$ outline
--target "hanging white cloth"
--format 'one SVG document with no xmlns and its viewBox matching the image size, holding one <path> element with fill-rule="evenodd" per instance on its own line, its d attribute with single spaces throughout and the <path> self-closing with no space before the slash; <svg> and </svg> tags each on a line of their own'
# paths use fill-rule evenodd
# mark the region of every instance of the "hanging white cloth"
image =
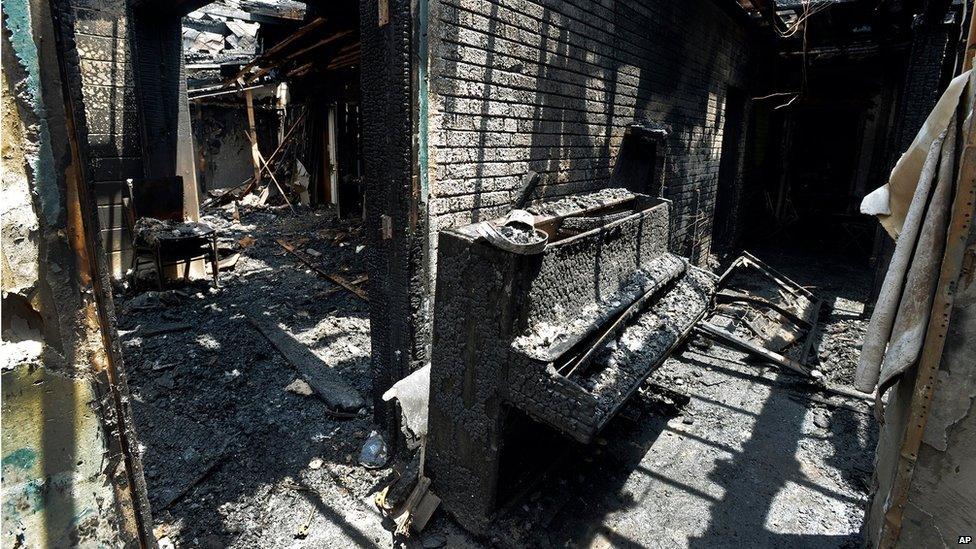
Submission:
<svg viewBox="0 0 976 549">
<path fill-rule="evenodd" d="M 855 380 L 856 389 L 869 393 L 877 388 L 880 395 L 906 370 L 917 361 L 923 344 L 943 255 L 956 170 L 956 148 L 959 127 L 957 116 L 960 100 L 966 90 L 971 70 L 954 79 L 928 118 L 909 149 L 899 160 L 888 183 L 865 197 L 861 205 L 861 212 L 877 215 L 884 228 L 896 239 L 896 245 L 863 344 Z M 964 97 L 972 95 L 972 85 Z"/>
<path fill-rule="evenodd" d="M 950 121 L 956 112 L 971 71 L 966 71 L 953 79 L 929 115 L 912 143 L 893 168 L 888 183 L 870 193 L 863 198 L 860 208 L 861 213 L 878 216 L 880 223 L 893 238 L 898 238 L 914 196 L 922 169 L 932 144 L 948 127 Z"/>
</svg>

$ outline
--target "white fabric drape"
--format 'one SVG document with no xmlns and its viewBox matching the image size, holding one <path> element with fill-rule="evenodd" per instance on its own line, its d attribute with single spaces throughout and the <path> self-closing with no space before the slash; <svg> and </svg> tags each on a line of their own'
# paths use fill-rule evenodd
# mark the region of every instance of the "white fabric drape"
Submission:
<svg viewBox="0 0 976 549">
<path fill-rule="evenodd" d="M 956 145 L 959 139 L 957 117 L 960 99 L 972 95 L 972 86 L 967 87 L 971 70 L 954 79 L 928 118 L 909 149 L 900 158 L 887 184 L 866 196 L 861 205 L 862 213 L 877 215 L 882 225 L 897 241 L 862 347 L 855 382 L 856 389 L 869 393 L 878 388 L 880 394 L 896 380 L 897 376 L 913 365 L 919 357 L 931 311 L 933 297 L 939 277 L 956 174 Z"/>
</svg>

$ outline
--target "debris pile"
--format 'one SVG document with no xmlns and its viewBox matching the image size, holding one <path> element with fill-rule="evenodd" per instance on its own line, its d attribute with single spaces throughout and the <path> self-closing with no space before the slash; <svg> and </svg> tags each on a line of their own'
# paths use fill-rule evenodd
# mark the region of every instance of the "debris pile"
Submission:
<svg viewBox="0 0 976 549">
<path fill-rule="evenodd" d="M 715 303 L 708 316 L 697 328 L 707 336 L 716 338 L 804 376 L 821 379 L 823 373 L 811 369 L 805 364 L 815 340 L 822 301 L 807 290 L 769 267 L 748 252 L 744 252 L 740 257 L 736 258 L 721 277 L 714 298 Z M 787 348 L 793 357 L 782 354 Z"/>
<path fill-rule="evenodd" d="M 312 513 L 308 538 L 329 546 L 342 538 L 341 531 L 325 528 L 313 504 L 297 505 L 293 497 L 312 494 L 333 505 L 341 501 L 346 513 L 368 514 L 366 499 L 372 487 L 383 480 L 386 470 L 367 471 L 357 463 L 360 449 L 371 433 L 370 407 L 365 401 L 337 406 L 324 400 L 314 384 L 248 320 L 249 316 L 267 320 L 284 342 L 293 341 L 322 372 L 336 374 L 358 395 L 371 394 L 369 368 L 370 336 L 366 303 L 297 260 L 274 242 L 283 237 L 320 253 L 314 260 L 316 268 L 354 281 L 365 269 L 364 241 L 359 223 L 340 220 L 327 210 L 307 210 L 296 216 L 282 215 L 281 207 L 241 208 L 238 223 L 229 207 L 211 209 L 201 220 L 218 229 L 222 255 L 238 254 L 237 263 L 221 272 L 219 290 L 200 282 L 165 291 L 118 290 L 120 341 L 133 399 L 135 422 L 145 449 L 142 457 L 155 516 L 164 535 L 178 545 L 269 546 L 268 539 L 290 540 Z M 390 537 L 378 523 L 373 535 Z M 262 526 L 273 515 L 275 525 Z"/>
<path fill-rule="evenodd" d="M 143 458 L 160 536 L 177 546 L 193 545 L 286 547 L 297 540 L 322 545 L 345 543 L 343 525 L 352 524 L 368 534 L 357 543 L 383 545 L 407 535 L 425 545 L 478 544 L 444 513 L 415 452 L 415 462 L 390 469 L 388 448 L 371 423 L 368 402 L 353 410 L 329 401 L 297 365 L 314 362 L 318 370 L 339 374 L 359 395 L 370 395 L 368 303 L 339 279 L 361 290 L 365 281 L 363 229 L 319 209 L 283 216 L 286 206 L 239 207 L 236 222 L 233 204 L 213 209 L 202 220 L 219 230 L 221 255 L 238 259 L 220 273 L 221 289 L 191 285 L 177 289 L 126 294 L 119 297 L 122 346 L 132 390 L 135 419 L 146 449 Z M 740 353 L 694 336 L 688 350 L 671 356 L 590 446 L 549 446 L 552 468 L 532 483 L 514 508 L 506 508 L 488 534 L 499 544 L 565 544 L 576 540 L 569 516 L 595 524 L 614 519 L 593 516 L 585 509 L 619 503 L 618 481 L 626 493 L 640 492 L 642 469 L 691 486 L 709 480 L 700 473 L 716 455 L 683 446 L 688 467 L 667 467 L 683 432 L 732 447 L 749 439 L 751 416 L 731 412 L 712 401 L 761 411 L 762 397 L 780 407 L 810 412 L 801 425 L 822 437 L 804 442 L 800 450 L 780 448 L 784 464 L 796 451 L 805 471 L 817 471 L 821 482 L 842 493 L 845 514 L 865 498 L 870 455 L 857 449 L 874 446 L 866 404 L 840 395 L 814 395 L 799 378 L 745 364 Z M 687 313 L 679 290 L 671 290 L 672 304 L 666 299 L 636 318 L 597 347 L 590 365 L 572 376 L 597 394 L 600 385 L 613 385 L 610 365 L 638 364 L 670 341 L 646 341 L 664 316 Z M 833 361 L 828 375 L 849 376 L 855 363 L 834 350 L 860 338 L 861 293 L 851 293 L 850 274 L 826 270 L 815 279 L 818 294 L 836 306 L 821 319 L 810 357 L 811 365 Z M 647 505 L 630 503 L 621 516 L 642 515 L 638 538 L 655 532 L 654 521 L 666 521 L 673 513 L 653 513 L 649 524 Z M 829 506 L 792 514 L 780 509 L 775 516 L 795 529 L 805 515 L 830 522 Z M 798 426 L 792 419 L 779 417 L 764 427 L 764 439 L 780 440 Z M 395 394 L 411 417 L 421 418 L 427 407 L 413 404 L 404 384 Z M 776 475 L 762 475 L 755 480 L 775 492 L 779 485 Z M 635 298 L 653 287 L 650 276 L 633 289 Z M 776 292 L 777 284 L 763 276 L 755 284 Z M 419 419 L 409 424 L 423 437 L 426 423 Z M 658 442 L 645 433 L 668 426 Z"/>
<path fill-rule="evenodd" d="M 263 23 L 299 22 L 304 18 L 305 7 L 303 3 L 290 0 L 218 0 L 190 13 L 183 19 L 182 35 L 184 55 L 187 65 L 195 80 L 206 78 L 213 80 L 219 79 L 221 65 L 247 62 L 259 52 L 259 34 Z"/>
</svg>

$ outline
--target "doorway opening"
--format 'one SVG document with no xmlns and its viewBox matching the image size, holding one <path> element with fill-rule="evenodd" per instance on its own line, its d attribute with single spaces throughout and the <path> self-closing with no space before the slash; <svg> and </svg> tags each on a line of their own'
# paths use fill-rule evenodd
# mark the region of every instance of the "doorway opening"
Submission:
<svg viewBox="0 0 976 549">
<path fill-rule="evenodd" d="M 312 519 L 318 526 L 314 538 L 325 544 L 364 544 L 386 533 L 376 522 L 376 533 L 351 527 L 338 501 L 355 509 L 382 474 L 358 466 L 359 451 L 372 429 L 371 341 L 364 206 L 359 2 L 353 0 L 308 4 L 288 0 L 236 2 L 221 0 L 180 15 L 180 32 L 158 43 L 160 52 L 181 52 L 180 82 L 165 84 L 183 88 L 182 103 L 167 123 L 179 125 L 177 145 L 190 152 L 178 177 L 162 178 L 153 173 L 129 180 L 130 189 L 172 182 L 196 208 L 162 221 L 133 216 L 127 258 L 154 249 L 180 266 L 141 261 L 116 292 L 121 346 L 131 388 L 134 422 L 144 450 L 142 460 L 158 536 L 188 546 L 260 545 L 263 539 L 294 539 L 296 525 Z M 188 225 L 210 231 L 198 245 L 216 256 L 176 256 L 171 243 Z M 145 105 L 153 79 L 144 74 L 136 78 Z M 144 60 L 150 34 L 136 36 Z M 147 210 L 130 199 L 124 205 L 131 214 Z M 134 14 L 148 27 L 156 13 Z"/>
<path fill-rule="evenodd" d="M 768 249 L 783 253 L 782 244 L 788 242 L 792 251 L 803 251 L 866 264 L 871 253 L 875 232 L 873 219 L 859 213 L 859 204 L 864 195 L 885 182 L 890 168 L 887 136 L 898 97 L 891 91 L 898 88 L 895 75 L 901 56 L 896 52 L 868 66 L 850 59 L 828 59 L 809 66 L 807 87 L 802 92 L 753 101 L 750 118 L 749 147 L 743 172 L 742 223 L 742 244 L 749 249 Z M 786 82 L 783 87 L 800 87 L 799 82 Z M 719 207 L 723 203 L 720 186 Z M 833 84 L 843 81 L 842 88 Z"/>
<path fill-rule="evenodd" d="M 727 89 L 726 97 L 721 154 L 712 231 L 712 248 L 721 249 L 731 246 L 737 237 L 736 232 L 737 191 L 741 180 L 740 165 L 740 155 L 744 126 L 746 99 L 744 91 L 731 86 Z"/>
</svg>

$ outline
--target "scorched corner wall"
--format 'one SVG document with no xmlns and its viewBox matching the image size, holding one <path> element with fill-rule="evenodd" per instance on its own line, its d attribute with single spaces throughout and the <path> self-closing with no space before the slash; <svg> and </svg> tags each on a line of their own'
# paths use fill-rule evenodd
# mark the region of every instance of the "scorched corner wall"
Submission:
<svg viewBox="0 0 976 549">
<path fill-rule="evenodd" d="M 707 258 L 718 178 L 726 95 L 730 87 L 748 90 L 756 72 L 755 47 L 744 24 L 711 0 L 668 1 L 658 0 L 588 2 L 581 0 L 430 0 L 428 7 L 429 111 L 427 176 L 429 181 L 432 232 L 494 217 L 508 210 L 521 188 L 523 175 L 531 169 L 543 176 L 533 198 L 549 198 L 607 187 L 626 127 L 635 123 L 667 130 L 664 198 L 674 200 L 672 250 L 698 259 Z"/>
<path fill-rule="evenodd" d="M 80 62 L 69 28 L 72 15 L 58 2 L 31 0 L 4 3 L 2 58 L 2 230 L 3 340 L 0 344 L 2 379 L 2 444 L 3 518 L 0 545 L 7 547 L 145 547 L 152 544 L 149 506 L 129 409 L 126 382 L 114 337 L 114 314 L 108 282 L 106 262 L 98 243 L 96 203 L 87 185 L 85 151 L 78 127 L 84 125 L 85 113 L 76 111 L 83 93 L 63 76 Z"/>
</svg>

